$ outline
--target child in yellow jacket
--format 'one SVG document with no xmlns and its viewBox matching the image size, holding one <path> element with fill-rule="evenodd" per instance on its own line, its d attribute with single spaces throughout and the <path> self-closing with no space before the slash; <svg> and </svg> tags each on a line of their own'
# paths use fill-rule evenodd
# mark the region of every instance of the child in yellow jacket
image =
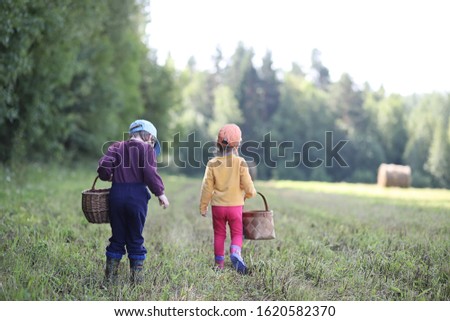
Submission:
<svg viewBox="0 0 450 321">
<path fill-rule="evenodd" d="M 207 211 L 207 207 L 211 202 L 214 236 L 214 244 L 215 264 L 218 269 L 224 269 L 224 264 L 226 229 L 226 224 L 228 223 L 231 235 L 230 258 L 234 267 L 239 273 L 244 274 L 247 272 L 247 267 L 241 255 L 241 251 L 243 239 L 242 212 L 245 198 L 250 198 L 256 195 L 256 191 L 249 173 L 248 167 L 246 162 L 243 158 L 238 156 L 237 150 L 240 144 L 242 135 L 239 127 L 234 124 L 227 124 L 219 130 L 217 144 L 219 151 L 218 155 L 208 162 L 203 180 L 201 189 L 200 210 L 201 215 L 205 218 Z"/>
</svg>

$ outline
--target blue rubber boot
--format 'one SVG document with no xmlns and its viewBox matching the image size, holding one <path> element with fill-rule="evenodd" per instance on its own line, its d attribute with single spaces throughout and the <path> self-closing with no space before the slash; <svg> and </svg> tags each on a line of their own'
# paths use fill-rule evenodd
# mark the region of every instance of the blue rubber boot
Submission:
<svg viewBox="0 0 450 321">
<path fill-rule="evenodd" d="M 215 269 L 219 271 L 223 271 L 224 269 L 224 256 L 215 256 Z"/>
<path fill-rule="evenodd" d="M 242 257 L 241 256 L 241 249 L 240 247 L 235 245 L 231 245 L 230 249 L 231 255 L 230 253 L 230 258 L 233 266 L 238 273 L 242 274 L 246 274 L 247 272 L 247 267 Z"/>
</svg>

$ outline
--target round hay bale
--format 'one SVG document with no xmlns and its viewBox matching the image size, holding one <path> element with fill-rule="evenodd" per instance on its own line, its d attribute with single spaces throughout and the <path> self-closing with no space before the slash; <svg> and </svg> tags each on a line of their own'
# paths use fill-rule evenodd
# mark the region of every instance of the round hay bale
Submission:
<svg viewBox="0 0 450 321">
<path fill-rule="evenodd" d="M 377 178 L 377 185 L 384 187 L 401 187 L 405 188 L 410 187 L 411 183 L 411 167 L 409 166 L 393 164 L 384 164 L 384 163 L 379 166 Z"/>
</svg>

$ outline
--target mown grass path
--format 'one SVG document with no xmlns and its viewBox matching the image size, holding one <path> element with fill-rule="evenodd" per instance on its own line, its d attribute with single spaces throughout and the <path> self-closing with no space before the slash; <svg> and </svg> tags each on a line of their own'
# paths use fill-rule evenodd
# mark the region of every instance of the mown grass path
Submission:
<svg viewBox="0 0 450 321">
<path fill-rule="evenodd" d="M 275 214 L 277 239 L 269 241 L 245 241 L 243 254 L 251 270 L 251 275 L 237 275 L 228 261 L 225 272 L 219 273 L 213 270 L 213 257 L 211 217 L 203 218 L 198 214 L 198 202 L 201 179 L 163 175 L 171 205 L 166 211 L 160 208 L 155 199 L 151 199 L 145 233 L 145 244 L 149 253 L 145 263 L 146 275 L 143 286 L 132 287 L 128 282 L 128 261 L 122 260 L 120 285 L 107 289 L 102 288 L 104 250 L 110 235 L 109 226 L 89 224 L 83 216 L 80 206 L 82 190 L 90 187 L 95 176 L 95 164 L 70 169 L 47 166 L 30 166 L 15 174 L 1 167 L 0 196 L 0 300 L 293 300 L 450 300 L 449 276 L 450 272 L 450 191 L 418 189 L 383 189 L 370 185 L 278 181 L 256 182 L 257 189 L 265 194 Z M 263 208 L 262 199 L 255 198 L 247 201 L 246 208 Z M 96 187 L 105 187 L 107 183 L 101 183 Z"/>
</svg>

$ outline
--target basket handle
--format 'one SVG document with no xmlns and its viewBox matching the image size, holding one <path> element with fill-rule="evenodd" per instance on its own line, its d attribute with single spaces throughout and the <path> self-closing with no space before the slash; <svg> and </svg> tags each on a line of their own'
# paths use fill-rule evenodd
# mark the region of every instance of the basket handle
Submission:
<svg viewBox="0 0 450 321">
<path fill-rule="evenodd" d="M 95 185 L 99 177 L 99 175 L 97 175 L 94 181 L 91 189 L 92 191 L 95 190 Z"/>
<path fill-rule="evenodd" d="M 265 197 L 262 193 L 258 192 L 256 193 L 259 194 L 262 198 L 264 202 L 265 206 L 265 210 L 268 211 L 269 211 L 269 207 L 267 201 Z"/>
</svg>

